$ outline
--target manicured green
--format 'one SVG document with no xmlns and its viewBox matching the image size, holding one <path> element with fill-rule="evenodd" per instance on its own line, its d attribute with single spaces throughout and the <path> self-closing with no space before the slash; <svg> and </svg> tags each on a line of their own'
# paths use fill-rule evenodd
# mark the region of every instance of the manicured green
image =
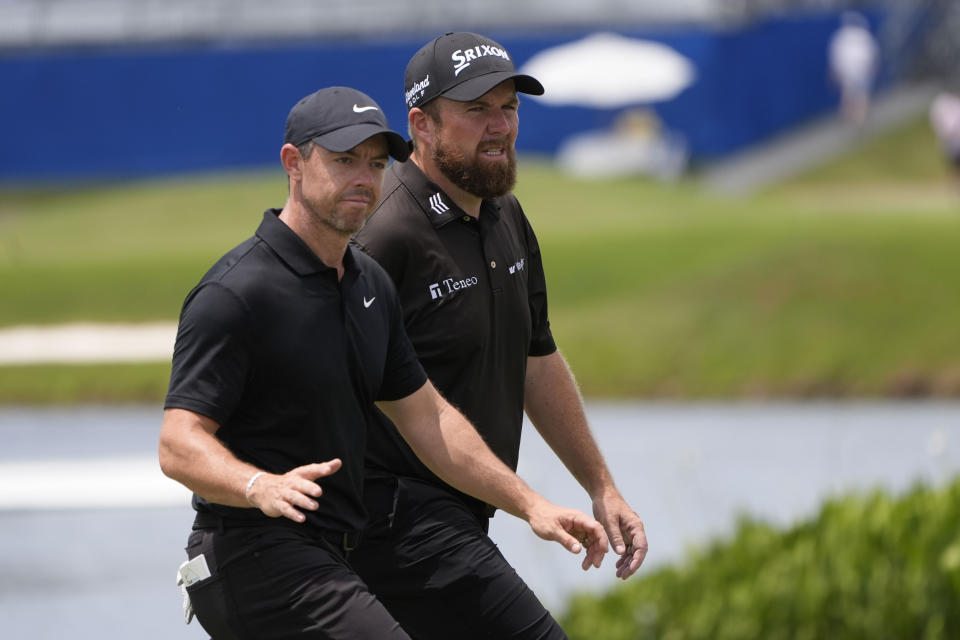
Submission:
<svg viewBox="0 0 960 640">
<path fill-rule="evenodd" d="M 567 181 L 549 190 L 556 177 L 527 168 L 522 197 L 539 230 L 550 283 L 553 327 L 588 395 L 685 397 L 957 394 L 960 390 L 960 356 L 951 345 L 960 305 L 955 292 L 960 272 L 960 199 L 910 206 L 885 202 L 828 210 L 774 192 L 748 200 L 725 201 L 680 188 L 673 191 L 644 183 L 575 184 Z M 815 200 L 819 190 L 810 185 L 803 193 Z"/>
<path fill-rule="evenodd" d="M 742 518 L 731 538 L 715 540 L 691 554 L 684 562 L 639 574 L 602 596 L 582 595 L 574 598 L 561 622 L 572 640 L 755 640 L 831 640 L 902 638 L 936 640 L 960 637 L 960 536 L 956 527 L 960 515 L 960 479 L 941 489 L 919 486 L 900 497 L 882 491 L 827 500 L 816 517 L 783 530 L 756 520 Z"/>
<path fill-rule="evenodd" d="M 77 321 L 146 321 L 176 318 L 184 296 L 211 264 L 225 251 L 253 233 L 266 206 L 282 206 L 287 193 L 284 175 L 272 171 L 221 176 L 210 176 L 53 191 L 0 192 L 0 300 L 0 326 L 31 323 L 50 324 Z"/>
<path fill-rule="evenodd" d="M 136 364 L 104 364 L 61 366 L 39 365 L 0 367 L 0 404 L 26 404 L 30 405 L 90 403 L 107 404 L 119 404 L 131 402 L 153 404 L 159 407 L 166 392 L 170 373 L 170 363 L 140 363 Z"/>
<path fill-rule="evenodd" d="M 517 192 L 537 230 L 547 270 L 553 331 L 588 397 L 960 396 L 960 352 L 955 348 L 960 302 L 956 294 L 960 264 L 960 188 L 950 182 L 927 126 L 920 121 L 806 176 L 748 198 L 721 197 L 705 192 L 693 180 L 665 186 L 646 180 L 579 181 L 560 174 L 545 162 L 527 158 L 522 164 Z M 265 207 L 282 205 L 287 193 L 284 175 L 272 170 L 226 176 L 204 176 L 78 189 L 0 192 L 0 327 L 34 322 L 175 320 L 185 294 L 217 257 L 253 232 Z M 119 376 L 115 393 L 142 400 L 166 381 L 146 387 Z M 22 391 L 0 383 L 0 402 L 27 400 Z M 81 400 L 89 395 L 78 381 L 72 394 L 57 394 L 48 400 Z M 84 374 L 86 367 L 47 368 L 63 378 Z M 8 370 L 0 381 L 19 375 Z M 44 401 L 36 391 L 29 400 Z"/>
</svg>

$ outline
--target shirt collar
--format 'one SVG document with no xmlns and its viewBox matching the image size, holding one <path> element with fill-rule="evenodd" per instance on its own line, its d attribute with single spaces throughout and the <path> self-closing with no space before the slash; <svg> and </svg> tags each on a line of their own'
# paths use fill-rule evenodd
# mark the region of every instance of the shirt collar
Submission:
<svg viewBox="0 0 960 640">
<path fill-rule="evenodd" d="M 468 215 L 444 192 L 433 182 L 426 175 L 412 160 L 401 162 L 392 163 L 392 169 L 400 180 L 405 185 L 416 200 L 425 215 L 434 227 L 439 228 L 454 220 L 460 219 Z M 481 204 L 481 214 L 499 220 L 500 206 L 496 199 L 484 199 Z"/>
<path fill-rule="evenodd" d="M 279 256 L 281 260 L 302 277 L 319 273 L 332 272 L 336 273 L 336 269 L 325 264 L 296 233 L 279 218 L 281 209 L 272 208 L 265 211 L 262 221 L 256 232 L 256 236 L 262 240 Z M 345 272 L 350 271 L 355 271 L 358 267 L 351 249 L 349 245 L 343 260 Z"/>
</svg>

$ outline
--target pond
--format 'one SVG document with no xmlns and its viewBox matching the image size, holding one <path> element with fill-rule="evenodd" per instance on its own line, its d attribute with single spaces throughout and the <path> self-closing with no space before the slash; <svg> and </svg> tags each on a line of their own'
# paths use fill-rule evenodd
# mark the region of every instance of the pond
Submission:
<svg viewBox="0 0 960 640">
<path fill-rule="evenodd" d="M 61 409 L 7 408 L 0 408 L 0 624 L 6 638 L 61 639 L 67 627 L 75 640 L 132 637 L 144 639 L 207 638 L 196 622 L 185 628 L 180 615 L 180 596 L 173 582 L 192 517 L 186 490 L 161 476 L 156 461 L 156 438 L 162 414 L 157 407 L 88 407 Z M 592 402 L 587 406 L 593 429 L 622 493 L 645 521 L 651 549 L 644 570 L 682 559 L 686 547 L 729 532 L 738 513 L 746 513 L 784 525 L 815 513 L 823 499 L 837 493 L 882 487 L 899 492 L 919 481 L 939 484 L 960 471 L 960 403 L 799 403 L 665 404 Z M 579 560 L 555 544 L 538 540 L 521 521 L 501 513 L 492 520 L 491 535 L 505 555 L 549 607 L 559 614 L 568 596 L 577 590 L 602 591 L 617 584 L 611 555 L 600 570 L 580 571 Z M 588 498 L 528 424 L 522 447 L 519 474 L 553 502 L 590 511 Z"/>
</svg>

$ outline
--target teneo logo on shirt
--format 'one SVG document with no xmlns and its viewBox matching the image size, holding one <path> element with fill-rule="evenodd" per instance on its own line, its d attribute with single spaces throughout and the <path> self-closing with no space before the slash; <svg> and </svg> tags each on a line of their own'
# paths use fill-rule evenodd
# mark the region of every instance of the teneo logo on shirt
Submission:
<svg viewBox="0 0 960 640">
<path fill-rule="evenodd" d="M 478 279 L 475 275 L 462 279 L 446 278 L 440 282 L 431 284 L 428 288 L 432 299 L 435 300 L 444 296 L 444 294 L 452 294 L 453 292 L 469 288 L 478 284 Z"/>
<path fill-rule="evenodd" d="M 522 258 L 514 264 L 509 266 L 508 270 L 511 275 L 521 272 L 524 268 L 525 264 L 525 258 Z"/>
<path fill-rule="evenodd" d="M 405 92 L 405 97 L 408 107 L 418 101 L 423 95 L 425 88 L 430 86 L 429 74 L 422 80 L 415 83 L 410 89 Z"/>
<path fill-rule="evenodd" d="M 497 56 L 509 61 L 510 59 L 507 52 L 495 46 L 485 45 L 481 44 L 466 50 L 457 50 L 452 53 L 451 58 L 455 63 L 454 70 L 455 76 L 458 76 L 460 72 L 470 65 L 471 61 L 487 56 Z"/>
</svg>

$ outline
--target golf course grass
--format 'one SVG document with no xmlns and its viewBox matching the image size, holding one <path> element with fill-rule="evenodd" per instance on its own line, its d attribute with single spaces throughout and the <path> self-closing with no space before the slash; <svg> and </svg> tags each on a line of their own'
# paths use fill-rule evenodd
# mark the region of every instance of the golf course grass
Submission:
<svg viewBox="0 0 960 640">
<path fill-rule="evenodd" d="M 517 193 L 538 234 L 547 271 L 553 332 L 588 397 L 642 398 L 916 397 L 960 395 L 960 354 L 954 337 L 960 316 L 960 191 L 950 182 L 926 123 L 918 121 L 800 178 L 750 197 L 721 197 L 705 192 L 693 180 L 664 185 L 647 180 L 580 181 L 560 174 L 544 160 L 522 159 Z M 283 205 L 287 182 L 278 170 L 71 188 L 0 191 L 0 326 L 73 322 L 140 322 L 176 319 L 185 294 L 219 255 L 252 233 L 266 207 Z M 0 367 L 0 403 L 107 401 L 161 402 L 169 369 L 168 363 L 129 365 Z"/>
</svg>

